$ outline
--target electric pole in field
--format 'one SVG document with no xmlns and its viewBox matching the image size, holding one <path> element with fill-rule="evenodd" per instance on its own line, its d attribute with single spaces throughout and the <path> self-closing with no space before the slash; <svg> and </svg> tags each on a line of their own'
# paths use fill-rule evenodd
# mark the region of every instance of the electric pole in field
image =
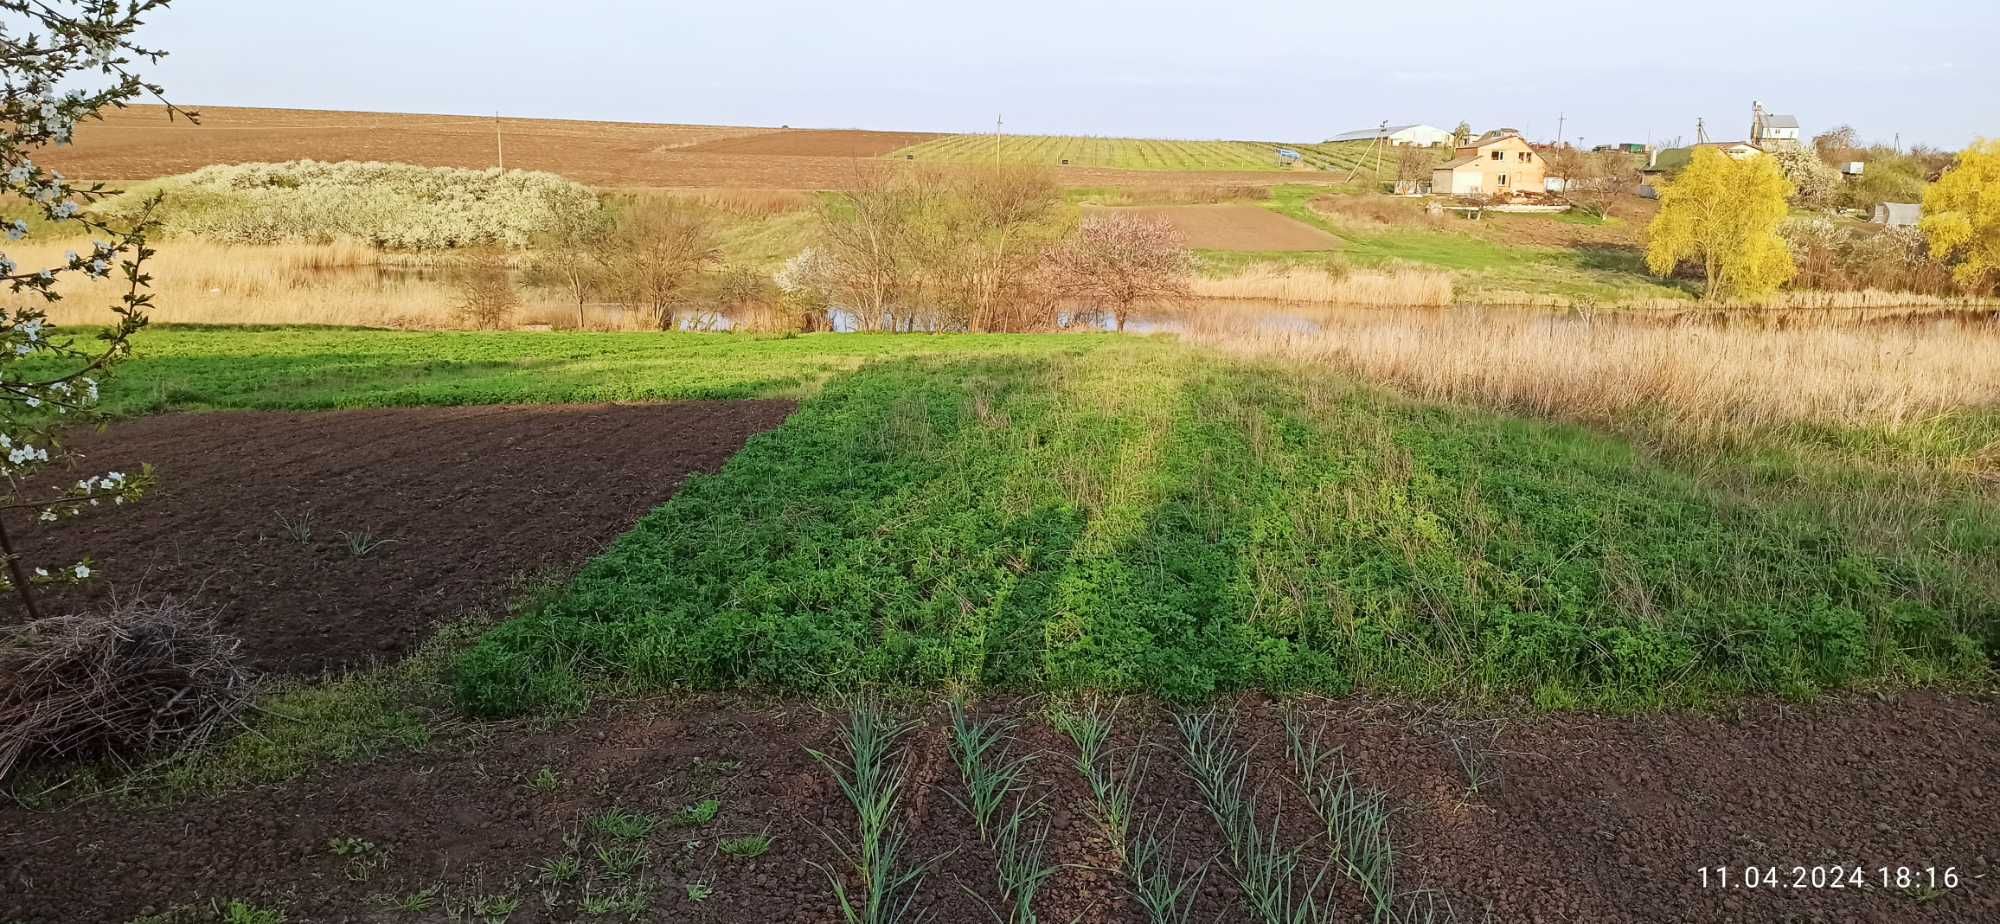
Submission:
<svg viewBox="0 0 2000 924">
<path fill-rule="evenodd" d="M 498 168 L 503 171 L 505 170 L 504 149 L 504 142 L 502 134 L 502 125 L 500 112 L 496 110 L 494 118 L 496 141 L 496 153 Z"/>
<path fill-rule="evenodd" d="M 1556 141 L 1558 147 L 1562 146 L 1564 139 L 1564 129 L 1566 122 L 1566 114 L 1559 112 L 1558 123 L 1558 135 Z"/>
</svg>

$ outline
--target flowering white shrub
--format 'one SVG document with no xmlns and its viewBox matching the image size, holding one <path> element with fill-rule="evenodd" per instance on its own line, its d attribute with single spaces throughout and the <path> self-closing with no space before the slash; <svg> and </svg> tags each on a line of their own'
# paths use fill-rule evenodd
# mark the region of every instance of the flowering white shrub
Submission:
<svg viewBox="0 0 2000 924">
<path fill-rule="evenodd" d="M 77 515 L 91 507 L 121 504 L 140 496 L 152 480 L 150 468 L 136 475 L 114 472 L 86 477 L 54 496 L 24 497 L 23 478 L 65 457 L 56 433 L 60 425 L 91 414 L 99 399 L 99 380 L 110 367 L 130 354 L 130 337 L 145 326 L 150 297 L 144 264 L 153 253 L 146 244 L 154 202 L 138 201 L 121 220 L 87 213 L 83 207 L 111 194 L 100 186 L 79 187 L 35 163 L 31 155 L 43 147 L 69 144 L 77 121 L 144 94 L 161 94 L 129 70 L 135 58 L 155 62 L 163 55 L 130 42 L 143 17 L 169 0 L 0 0 L 0 163 L 0 188 L 33 204 L 47 221 L 68 225 L 93 238 L 86 251 L 71 250 L 57 266 L 22 267 L 0 252 L 0 284 L 23 303 L 0 307 L 0 511 L 25 511 L 44 521 Z M 125 284 L 106 328 L 84 343 L 59 333 L 42 306 L 59 299 L 58 281 L 72 273 L 99 280 L 118 274 Z M 56 567 L 27 568 L 13 538 L 0 520 L 0 587 L 18 592 L 30 617 L 38 619 L 31 584 L 83 580 L 93 574 L 88 560 Z M 27 238 L 31 226 L 18 218 L 0 229 L 10 241 Z M 169 105 L 169 113 L 192 117 Z"/>
<path fill-rule="evenodd" d="M 325 243 L 342 238 L 364 241 L 389 250 L 424 251 L 499 245 L 522 248 L 536 235 L 573 223 L 601 207 L 591 189 L 547 172 L 462 169 L 383 163 L 297 161 L 277 164 L 220 165 L 148 184 L 100 207 L 108 214 L 128 214 L 153 194 L 165 197 L 158 218 L 165 231 L 236 243 Z"/>
</svg>

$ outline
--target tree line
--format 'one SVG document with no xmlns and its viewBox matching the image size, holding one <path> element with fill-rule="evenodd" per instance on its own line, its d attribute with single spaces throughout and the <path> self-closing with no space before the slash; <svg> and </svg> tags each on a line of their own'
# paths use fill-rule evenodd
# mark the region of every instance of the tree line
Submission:
<svg viewBox="0 0 2000 924">
<path fill-rule="evenodd" d="M 1916 228 L 1882 228 L 1843 219 L 1833 209 L 1843 182 L 1823 159 L 1849 151 L 1824 135 L 1814 140 L 1815 148 L 1736 160 L 1710 148 L 1697 149 L 1688 165 L 1659 191 L 1660 209 L 1646 231 L 1646 263 L 1652 272 L 1665 277 L 1692 270 L 1701 280 L 1706 298 L 1765 299 L 1787 283 L 1827 289 L 1878 289 L 1984 297 L 2000 292 L 2000 141 L 1977 142 L 1939 167 L 1935 180 L 1912 190 L 1923 209 Z"/>
<path fill-rule="evenodd" d="M 887 165 L 861 170 L 849 188 L 815 197 L 807 245 L 773 274 L 724 259 L 726 222 L 714 209 L 680 196 L 616 196 L 595 212 L 568 211 L 538 244 L 527 271 L 534 282 L 566 293 L 582 319 L 593 302 L 611 302 L 640 313 L 651 327 L 670 331 L 712 314 L 755 319 L 755 327 L 801 331 L 829 330 L 843 311 L 859 329 L 883 331 L 1030 331 L 1109 320 L 1121 329 L 1136 308 L 1185 297 L 1193 258 L 1172 224 L 1160 218 L 1067 206 L 1051 173 L 1036 167 L 943 168 L 915 165 Z M 465 319 L 478 326 L 504 326 L 513 309 L 504 255 L 472 260 L 461 288 Z"/>
</svg>

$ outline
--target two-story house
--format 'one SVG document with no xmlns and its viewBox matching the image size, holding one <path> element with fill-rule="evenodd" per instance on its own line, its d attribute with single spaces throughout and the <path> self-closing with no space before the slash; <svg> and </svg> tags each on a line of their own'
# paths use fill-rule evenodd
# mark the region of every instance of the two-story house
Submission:
<svg viewBox="0 0 2000 924">
<path fill-rule="evenodd" d="M 1758 102 L 1753 101 L 1753 119 L 1749 143 L 1765 151 L 1796 149 L 1802 148 L 1800 122 L 1795 116 L 1769 112 Z"/>
<path fill-rule="evenodd" d="M 1546 162 L 1517 132 L 1501 132 L 1482 136 L 1456 149 L 1456 158 L 1435 168 L 1432 177 L 1432 192 L 1443 195 L 1499 195 L 1519 192 L 1542 193 L 1545 187 Z"/>
</svg>

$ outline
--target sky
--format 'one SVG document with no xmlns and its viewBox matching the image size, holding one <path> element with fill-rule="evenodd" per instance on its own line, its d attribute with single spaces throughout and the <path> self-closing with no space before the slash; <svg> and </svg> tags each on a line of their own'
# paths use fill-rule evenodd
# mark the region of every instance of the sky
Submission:
<svg viewBox="0 0 2000 924">
<path fill-rule="evenodd" d="M 1960 147 L 1977 137 L 2000 137 L 1999 0 L 1679 0 L 1675 2 L 1435 0 L 1357 4 L 1333 0 L 1154 0 L 1150 2 L 885 0 L 692 2 L 471 0 L 182 0 L 155 15 L 140 40 L 173 54 L 152 72 L 178 103 L 720 124 L 942 131 L 1003 131 L 1173 138 L 1312 141 L 1385 121 L 1520 128 L 1533 139 L 1597 143 L 1694 139 L 1696 119 L 1705 118 L 1715 141 L 1747 137 L 1752 100 L 1800 118 L 1807 136 L 1845 122 L 1871 141 Z"/>
</svg>

